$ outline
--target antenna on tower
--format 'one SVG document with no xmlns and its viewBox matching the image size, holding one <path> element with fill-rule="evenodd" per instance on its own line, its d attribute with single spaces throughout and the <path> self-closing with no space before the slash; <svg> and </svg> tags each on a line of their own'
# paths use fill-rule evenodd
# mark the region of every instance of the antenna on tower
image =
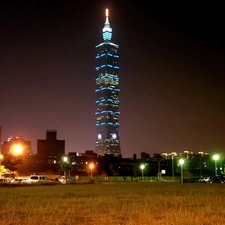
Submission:
<svg viewBox="0 0 225 225">
<path fill-rule="evenodd" d="M 108 17 L 109 16 L 109 12 L 108 7 L 105 11 L 106 20 L 105 25 L 103 29 L 103 40 L 106 41 L 110 41 L 112 37 L 112 28 L 110 28 L 110 25 Z"/>
<path fill-rule="evenodd" d="M 109 16 L 109 12 L 107 8 L 105 11 L 106 21 L 106 23 L 109 23 L 108 16 Z"/>
</svg>

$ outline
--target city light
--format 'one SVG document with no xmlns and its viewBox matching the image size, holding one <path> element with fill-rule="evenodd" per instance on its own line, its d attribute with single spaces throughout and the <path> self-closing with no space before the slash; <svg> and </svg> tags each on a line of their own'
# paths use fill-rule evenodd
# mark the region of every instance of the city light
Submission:
<svg viewBox="0 0 225 225">
<path fill-rule="evenodd" d="M 89 166 L 90 170 L 90 177 L 92 181 L 92 171 L 94 168 L 94 164 L 92 162 Z"/>
<path fill-rule="evenodd" d="M 143 163 L 140 167 L 142 171 L 142 183 L 143 181 L 143 171 L 145 167 L 145 165 Z"/>
<path fill-rule="evenodd" d="M 219 155 L 213 155 L 213 159 L 215 160 L 215 174 L 217 177 L 217 160 L 219 159 Z"/>
<path fill-rule="evenodd" d="M 68 157 L 66 156 L 63 157 L 63 162 L 68 162 Z"/>
<path fill-rule="evenodd" d="M 13 144 L 12 147 L 12 152 L 10 152 L 14 155 L 18 156 L 22 154 L 23 150 L 23 146 L 20 144 Z"/>
<path fill-rule="evenodd" d="M 93 169 L 94 168 L 94 164 L 92 162 L 89 166 L 90 169 Z"/>
<path fill-rule="evenodd" d="M 184 159 L 181 159 L 180 158 L 179 163 L 181 166 L 181 183 L 183 183 L 183 169 Z"/>
</svg>

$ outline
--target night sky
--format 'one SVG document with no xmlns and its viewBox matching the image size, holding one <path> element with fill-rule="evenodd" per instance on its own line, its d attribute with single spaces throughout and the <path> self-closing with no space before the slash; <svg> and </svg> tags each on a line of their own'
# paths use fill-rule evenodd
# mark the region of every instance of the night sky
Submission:
<svg viewBox="0 0 225 225">
<path fill-rule="evenodd" d="M 192 5 L 181 1 L 182 4 L 147 4 L 148 1 L 87 1 L 7 1 L 0 2 L 0 75 L 1 79 L 0 96 L 0 124 L 2 128 L 2 141 L 6 140 L 10 136 L 23 136 L 27 140 L 32 141 L 32 149 L 36 154 L 37 144 L 37 139 L 45 139 L 47 129 L 56 129 L 58 139 L 66 139 L 66 152 L 83 152 L 88 149 L 94 149 L 96 136 L 95 119 L 96 101 L 95 88 L 95 46 L 102 42 L 102 30 L 105 20 L 105 8 L 109 8 L 109 21 L 113 30 L 113 42 L 120 45 L 119 75 L 120 79 L 120 129 L 121 149 L 123 157 L 132 157 L 135 152 L 139 158 L 141 152 L 154 153 L 191 151 L 196 152 L 203 151 L 211 153 L 216 152 L 225 152 L 225 71 L 224 24 L 225 20 L 221 5 L 206 4 Z"/>
</svg>

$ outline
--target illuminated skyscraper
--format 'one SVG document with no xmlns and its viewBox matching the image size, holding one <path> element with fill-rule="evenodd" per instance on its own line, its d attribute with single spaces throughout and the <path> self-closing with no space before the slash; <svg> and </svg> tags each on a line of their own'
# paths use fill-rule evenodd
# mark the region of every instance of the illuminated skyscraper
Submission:
<svg viewBox="0 0 225 225">
<path fill-rule="evenodd" d="M 112 154 L 115 156 L 121 156 L 120 140 L 119 135 L 119 126 L 120 128 L 119 119 L 119 90 L 119 79 L 118 75 L 119 69 L 118 63 L 119 55 L 118 56 L 119 45 L 115 44 L 111 42 L 112 36 L 112 29 L 109 22 L 108 17 L 108 9 L 106 9 L 106 21 L 103 30 L 103 42 L 96 46 L 97 54 L 96 59 L 97 63 L 96 72 L 97 72 L 96 83 L 97 88 L 96 91 L 97 98 L 96 103 L 97 108 L 96 113 L 96 126 L 97 130 L 96 141 L 96 150 L 99 155 Z"/>
</svg>

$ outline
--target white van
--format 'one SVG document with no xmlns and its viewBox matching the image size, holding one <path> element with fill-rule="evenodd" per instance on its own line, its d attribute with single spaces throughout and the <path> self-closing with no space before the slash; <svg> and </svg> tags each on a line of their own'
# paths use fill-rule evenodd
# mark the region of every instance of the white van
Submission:
<svg viewBox="0 0 225 225">
<path fill-rule="evenodd" d="M 29 179 L 26 181 L 29 183 L 34 183 L 41 182 L 46 181 L 44 182 L 48 181 L 48 178 L 46 176 L 40 175 L 31 175 Z"/>
</svg>

